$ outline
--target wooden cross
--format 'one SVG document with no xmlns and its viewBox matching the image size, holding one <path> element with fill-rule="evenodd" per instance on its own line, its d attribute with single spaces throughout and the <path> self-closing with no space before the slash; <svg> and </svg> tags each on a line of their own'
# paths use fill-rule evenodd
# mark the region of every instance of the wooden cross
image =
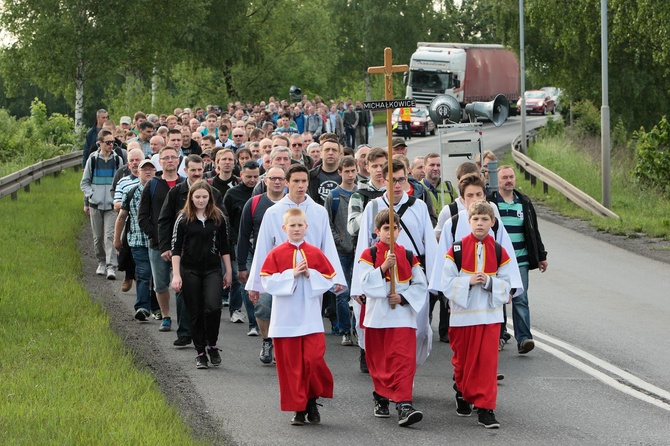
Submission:
<svg viewBox="0 0 670 446">
<path fill-rule="evenodd" d="M 390 225 L 391 232 L 390 247 L 391 254 L 394 254 L 394 215 L 393 178 L 392 159 L 393 155 L 392 140 L 393 133 L 392 126 L 392 109 L 388 108 L 387 113 L 386 125 L 387 129 L 388 159 L 388 183 L 387 191 L 389 203 Z M 368 74 L 384 74 L 385 90 L 385 100 L 393 100 L 392 74 L 395 72 L 405 72 L 409 69 L 408 65 L 392 65 L 392 48 L 386 47 L 384 51 L 384 66 L 368 67 Z M 395 295 L 395 267 L 390 270 L 390 293 Z M 391 305 L 393 310 L 396 305 Z"/>
</svg>

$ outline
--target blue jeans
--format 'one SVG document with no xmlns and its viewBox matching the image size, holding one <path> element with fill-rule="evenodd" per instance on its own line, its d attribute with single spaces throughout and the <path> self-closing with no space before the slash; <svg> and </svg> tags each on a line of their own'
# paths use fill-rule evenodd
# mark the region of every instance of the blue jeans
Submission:
<svg viewBox="0 0 670 446">
<path fill-rule="evenodd" d="M 231 260 L 232 278 L 232 283 L 228 290 L 224 290 L 224 296 L 228 293 L 229 299 L 228 298 L 230 315 L 232 315 L 234 311 L 241 309 L 243 302 L 247 313 L 249 328 L 257 327 L 254 312 L 254 305 L 250 300 L 248 294 L 243 285 L 238 278 L 238 265 L 237 260 Z M 233 245 L 233 249 L 237 258 L 237 245 Z M 225 267 L 222 261 L 222 269 L 225 274 Z"/>
<path fill-rule="evenodd" d="M 150 285 L 152 274 L 148 248 L 144 247 L 130 247 L 130 248 L 135 265 L 136 289 L 136 300 L 134 308 L 137 310 L 141 308 L 151 311 L 150 292 Z"/>
<path fill-rule="evenodd" d="M 345 333 L 349 333 L 351 329 L 351 323 L 349 307 L 350 293 L 352 275 L 353 271 L 354 257 L 353 255 L 339 255 L 339 259 L 341 264 L 348 287 L 347 290 L 336 296 L 336 311 L 340 332 Z"/>
<path fill-rule="evenodd" d="M 524 290 L 522 294 L 512 299 L 512 312 L 515 335 L 518 345 L 525 339 L 532 339 L 530 328 L 530 315 L 528 303 L 528 297 L 527 292 L 528 288 L 529 266 L 525 265 L 526 266 L 519 266 L 519 270 Z"/>
</svg>

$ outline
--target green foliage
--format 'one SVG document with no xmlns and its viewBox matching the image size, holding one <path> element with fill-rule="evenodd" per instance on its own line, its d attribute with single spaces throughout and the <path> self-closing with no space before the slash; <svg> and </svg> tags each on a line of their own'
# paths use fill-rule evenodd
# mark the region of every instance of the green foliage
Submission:
<svg viewBox="0 0 670 446">
<path fill-rule="evenodd" d="M 656 189 L 670 197 L 670 125 L 664 116 L 658 124 L 652 128 L 649 132 L 645 132 L 643 128 L 636 132 L 634 136 L 637 140 L 637 162 L 634 171 L 635 177 L 642 186 L 649 189 Z"/>
<path fill-rule="evenodd" d="M 546 125 L 541 128 L 540 133 L 542 138 L 556 137 L 561 136 L 565 134 L 565 128 L 564 121 L 551 116 L 547 118 Z"/>
<path fill-rule="evenodd" d="M 573 114 L 574 120 L 573 124 L 578 133 L 583 136 L 588 135 L 600 135 L 601 127 L 601 119 L 600 112 L 592 102 L 587 100 L 577 102 L 573 106 Z"/>
<path fill-rule="evenodd" d="M 31 117 L 18 120 L 9 114 L 7 110 L 0 109 L 0 162 L 3 166 L 0 170 L 0 175 L 5 175 L 28 165 L 71 151 L 76 141 L 76 136 L 74 132 L 74 124 L 72 119 L 56 113 L 47 118 L 46 106 L 36 98 L 31 105 Z"/>
</svg>

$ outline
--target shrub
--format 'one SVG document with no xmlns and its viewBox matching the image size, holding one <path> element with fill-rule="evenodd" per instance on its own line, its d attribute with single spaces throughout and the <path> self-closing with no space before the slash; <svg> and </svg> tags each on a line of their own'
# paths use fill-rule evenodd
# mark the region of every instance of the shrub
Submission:
<svg viewBox="0 0 670 446">
<path fill-rule="evenodd" d="M 573 107 L 574 126 L 578 132 L 584 135 L 592 135 L 596 136 L 600 135 L 601 119 L 600 112 L 592 102 L 584 100 L 576 103 Z"/>
<path fill-rule="evenodd" d="M 557 137 L 565 134 L 565 127 L 564 123 L 562 119 L 557 119 L 553 117 L 547 117 L 546 125 L 541 128 L 540 133 L 541 138 Z"/>
<path fill-rule="evenodd" d="M 634 136 L 637 140 L 637 160 L 634 171 L 634 176 L 642 186 L 649 188 L 656 188 L 666 195 L 670 195 L 670 125 L 664 116 L 658 124 L 647 133 L 642 127 L 639 132 L 635 132 Z"/>
</svg>

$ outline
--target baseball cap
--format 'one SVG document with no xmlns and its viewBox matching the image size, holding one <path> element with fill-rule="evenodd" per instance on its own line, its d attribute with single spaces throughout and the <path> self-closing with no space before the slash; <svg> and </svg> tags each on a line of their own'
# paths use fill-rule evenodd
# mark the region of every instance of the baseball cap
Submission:
<svg viewBox="0 0 670 446">
<path fill-rule="evenodd" d="M 140 169 L 145 166 L 148 165 L 150 165 L 155 168 L 155 166 L 151 160 L 149 159 L 145 159 L 140 162 L 139 167 Z"/>
<path fill-rule="evenodd" d="M 393 138 L 392 141 L 392 147 L 395 148 L 399 146 L 408 146 L 403 138 Z"/>
<path fill-rule="evenodd" d="M 131 124 L 132 121 L 130 117 L 128 116 L 122 116 L 120 119 L 120 124 Z"/>
</svg>

